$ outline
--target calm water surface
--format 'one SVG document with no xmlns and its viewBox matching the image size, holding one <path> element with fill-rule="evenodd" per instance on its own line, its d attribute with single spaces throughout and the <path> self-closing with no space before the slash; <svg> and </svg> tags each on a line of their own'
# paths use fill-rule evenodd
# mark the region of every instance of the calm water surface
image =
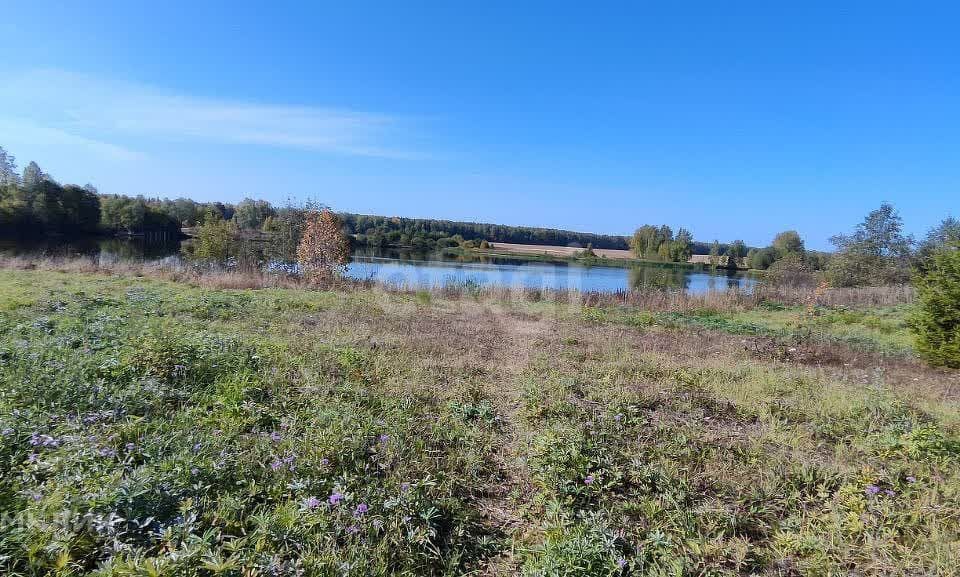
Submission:
<svg viewBox="0 0 960 577">
<path fill-rule="evenodd" d="M 633 266 L 585 265 L 577 263 L 556 263 L 474 255 L 455 255 L 436 252 L 424 253 L 398 249 L 374 249 L 363 247 L 353 253 L 347 272 L 349 276 L 363 280 L 369 279 L 405 287 L 437 287 L 453 284 L 578 290 L 607 292 L 647 288 L 681 289 L 693 293 L 734 289 L 750 291 L 755 283 L 755 278 L 745 273 L 727 273 L 652 263 Z M 179 262 L 184 259 L 180 242 L 164 243 L 111 238 L 59 243 L 31 243 L 0 241 L 0 253 L 11 255 L 54 255 L 91 256 L 110 261 L 162 261 Z"/>
<path fill-rule="evenodd" d="M 407 253 L 380 250 L 372 252 L 360 251 L 353 255 L 347 274 L 360 279 L 372 279 L 403 286 L 441 286 L 451 284 L 468 284 L 536 288 L 567 289 L 607 292 L 654 287 L 661 288 L 682 289 L 692 293 L 727 290 L 733 288 L 749 292 L 755 284 L 755 278 L 745 273 L 713 273 L 705 270 L 654 263 L 632 266 L 585 265 L 577 263 L 557 263 L 495 257 L 459 256 Z"/>
</svg>

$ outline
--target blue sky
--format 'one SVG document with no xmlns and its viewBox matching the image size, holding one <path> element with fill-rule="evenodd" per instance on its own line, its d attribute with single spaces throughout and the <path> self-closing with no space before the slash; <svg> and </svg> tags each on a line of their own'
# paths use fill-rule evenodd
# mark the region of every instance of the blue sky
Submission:
<svg viewBox="0 0 960 577">
<path fill-rule="evenodd" d="M 32 2 L 5 4 L 0 32 L 0 144 L 15 154 L 21 165 L 33 159 L 62 182 L 94 183 L 104 192 L 236 201 L 248 195 L 271 200 L 314 198 L 344 211 L 485 221 L 625 234 L 644 222 L 688 227 L 699 241 L 741 239 L 762 246 L 779 230 L 797 228 L 812 248 L 827 248 L 830 235 L 847 231 L 882 200 L 894 202 L 910 231 L 919 235 L 948 214 L 960 215 L 960 15 L 956 3 L 815 2 L 790 4 L 765 2 L 585 3 L 543 2 L 358 2 L 313 3 L 177 2 Z"/>
</svg>

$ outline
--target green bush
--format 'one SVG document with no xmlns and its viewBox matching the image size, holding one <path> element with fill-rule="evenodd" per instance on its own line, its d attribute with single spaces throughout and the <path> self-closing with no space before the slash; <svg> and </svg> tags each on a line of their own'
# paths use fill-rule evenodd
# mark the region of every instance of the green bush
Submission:
<svg viewBox="0 0 960 577">
<path fill-rule="evenodd" d="M 794 287 L 809 286 L 813 286 L 817 284 L 817 278 L 808 264 L 802 255 L 795 253 L 789 253 L 773 263 L 768 267 L 766 279 L 769 284 L 776 286 L 789 286 Z"/>
<path fill-rule="evenodd" d="M 917 352 L 932 365 L 960 368 L 960 246 L 942 249 L 933 256 L 929 268 L 916 279 L 917 297 L 917 304 L 910 322 L 911 328 L 915 335 Z"/>
</svg>

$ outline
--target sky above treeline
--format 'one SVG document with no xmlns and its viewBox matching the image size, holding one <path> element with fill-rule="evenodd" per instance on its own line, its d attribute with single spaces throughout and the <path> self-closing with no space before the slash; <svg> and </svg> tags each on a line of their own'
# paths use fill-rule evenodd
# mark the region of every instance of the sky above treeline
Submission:
<svg viewBox="0 0 960 577">
<path fill-rule="evenodd" d="M 742 239 L 760 247 L 783 229 L 798 229 L 811 248 L 827 249 L 830 235 L 849 231 L 870 210 L 887 200 L 901 212 L 908 232 L 920 235 L 948 215 L 960 216 L 960 3 L 812 2 L 791 4 L 764 2 L 595 3 L 537 2 L 53 2 L 34 0 L 5 4 L 0 29 L 0 145 L 16 155 L 21 167 L 32 159 L 61 182 L 92 183 L 103 192 L 229 201 L 255 196 L 276 203 L 311 198 L 348 212 L 479 221 L 627 235 L 644 222 L 688 228 L 699 241 Z"/>
</svg>

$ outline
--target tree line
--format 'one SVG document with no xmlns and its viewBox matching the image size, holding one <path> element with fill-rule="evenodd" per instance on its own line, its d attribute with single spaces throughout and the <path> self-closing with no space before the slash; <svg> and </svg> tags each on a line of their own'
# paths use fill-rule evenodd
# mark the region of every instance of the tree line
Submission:
<svg viewBox="0 0 960 577">
<path fill-rule="evenodd" d="M 644 225 L 637 229 L 629 241 L 630 248 L 640 259 L 679 262 L 685 262 L 689 260 L 692 254 L 704 254 L 697 251 L 698 248 L 702 251 L 703 247 L 697 247 L 690 232 L 680 227 L 675 236 L 670 226 L 664 225 L 659 226 L 649 225 Z"/>
<path fill-rule="evenodd" d="M 343 231 L 355 245 L 410 247 L 423 250 L 460 246 L 469 248 L 485 246 L 489 242 L 582 247 L 586 249 L 631 249 L 639 259 L 669 262 L 686 262 L 694 255 L 709 255 L 708 263 L 716 267 L 768 270 L 772 278 L 810 278 L 811 273 L 818 273 L 833 286 L 864 286 L 907 282 L 939 248 L 960 239 L 960 222 L 948 217 L 920 242 L 902 233 L 902 220 L 891 205 L 884 203 L 859 223 L 851 234 L 834 236 L 831 240 L 836 249 L 832 254 L 808 250 L 798 232 L 790 229 L 776 235 L 768 247 L 748 247 L 741 239 L 724 244 L 715 240 L 711 244 L 695 241 L 689 231 L 681 227 L 675 232 L 667 225 L 642 225 L 629 237 L 550 229 L 432 219 L 392 217 L 342 213 L 338 215 Z M 263 233 L 275 238 L 281 254 L 293 254 L 304 224 L 303 211 L 317 211 L 315 205 L 275 207 L 266 201 L 247 198 L 238 203 L 200 202 L 185 198 L 166 199 L 99 194 L 95 186 L 62 185 L 32 161 L 20 173 L 13 156 L 0 147 L 0 234 L 7 236 L 31 236 L 109 234 L 135 235 L 156 232 L 178 235 L 181 229 L 217 222 L 217 235 Z"/>
<path fill-rule="evenodd" d="M 524 244 L 569 246 L 614 249 L 628 249 L 627 239 L 622 236 L 587 233 L 555 229 L 431 219 L 392 217 L 352 214 L 340 214 L 345 230 L 354 237 L 357 244 L 373 246 L 398 245 L 429 249 L 437 247 L 452 246 L 462 241 L 480 241 Z"/>
<path fill-rule="evenodd" d="M 240 231 L 275 231 L 282 223 L 282 214 L 291 208 L 279 208 L 266 201 L 246 198 L 235 205 L 220 202 L 200 203 L 187 198 L 167 199 L 99 194 L 94 186 L 62 185 L 32 162 L 20 173 L 12 156 L 0 147 L 0 230 L 9 236 L 74 235 L 99 233 L 120 234 L 141 234 L 149 232 L 175 232 L 182 228 L 192 228 L 212 219 L 233 222 Z M 341 213 L 340 218 L 346 234 L 350 235 L 354 244 L 373 246 L 403 246 L 423 250 L 460 246 L 478 246 L 484 241 L 524 244 L 553 245 L 615 249 L 628 249 L 627 237 L 533 227 L 524 227 L 433 219 L 391 217 Z"/>
<path fill-rule="evenodd" d="M 232 218 L 233 207 L 219 203 L 197 203 L 188 199 L 173 200 L 100 194 L 93 185 L 61 184 L 51 175 L 43 171 L 35 162 L 31 162 L 19 173 L 14 157 L 0 146 L 0 234 L 9 237 L 77 236 L 100 234 L 139 234 L 161 232 L 179 236 L 181 226 L 190 226 L 200 221 L 205 213 L 215 211 L 225 218 Z"/>
<path fill-rule="evenodd" d="M 290 218 L 291 207 L 277 208 L 266 201 L 246 198 L 235 205 L 221 202 L 200 203 L 187 198 L 167 199 L 99 194 L 94 186 L 62 185 L 32 162 L 19 173 L 13 156 L 0 147 L 0 231 L 8 236 L 82 235 L 99 233 L 136 235 L 151 232 L 175 233 L 182 228 L 192 228 L 210 220 L 231 221 L 239 231 L 277 232 Z M 483 241 L 511 243 L 625 249 L 629 246 L 625 237 L 551 229 L 429 219 L 390 217 L 340 213 L 344 233 L 350 235 L 354 244 L 374 246 L 403 246 L 426 250 L 458 246 L 479 246 Z"/>
</svg>

